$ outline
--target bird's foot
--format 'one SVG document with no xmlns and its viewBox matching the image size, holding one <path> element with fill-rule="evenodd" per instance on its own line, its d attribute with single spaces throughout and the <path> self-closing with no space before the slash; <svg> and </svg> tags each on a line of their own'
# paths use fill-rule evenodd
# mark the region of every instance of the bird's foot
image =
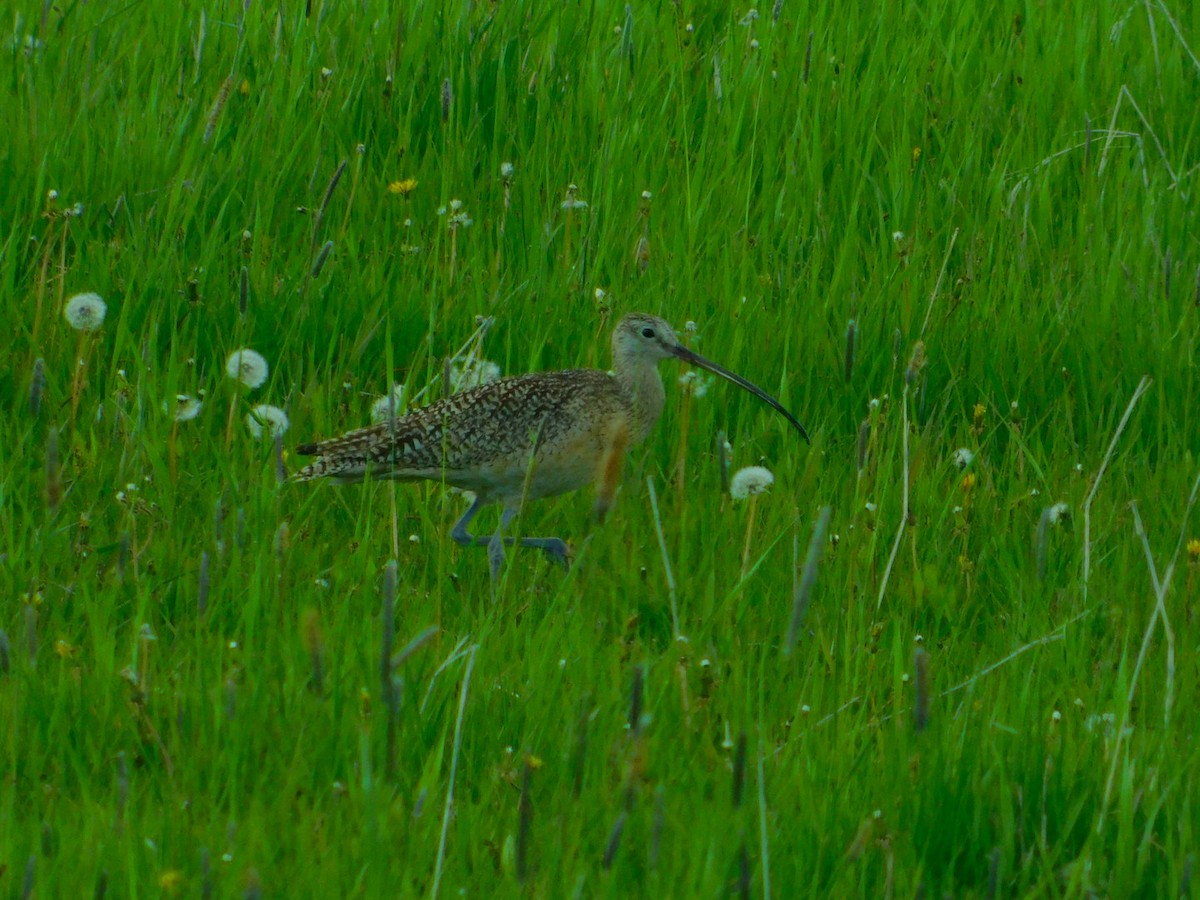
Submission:
<svg viewBox="0 0 1200 900">
<path fill-rule="evenodd" d="M 532 537 L 521 539 L 523 546 L 533 547 L 542 550 L 553 560 L 560 564 L 564 570 L 569 570 L 569 552 L 566 543 L 558 538 L 541 538 Z"/>
</svg>

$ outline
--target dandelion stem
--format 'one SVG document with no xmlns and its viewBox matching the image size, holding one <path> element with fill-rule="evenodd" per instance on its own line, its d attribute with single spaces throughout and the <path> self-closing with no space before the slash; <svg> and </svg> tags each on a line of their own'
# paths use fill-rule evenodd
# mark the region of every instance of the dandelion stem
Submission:
<svg viewBox="0 0 1200 900">
<path fill-rule="evenodd" d="M 749 503 L 747 523 L 742 556 L 741 578 L 744 579 L 747 573 L 750 553 L 756 516 L 758 498 L 757 494 L 752 494 L 749 499 Z"/>
</svg>

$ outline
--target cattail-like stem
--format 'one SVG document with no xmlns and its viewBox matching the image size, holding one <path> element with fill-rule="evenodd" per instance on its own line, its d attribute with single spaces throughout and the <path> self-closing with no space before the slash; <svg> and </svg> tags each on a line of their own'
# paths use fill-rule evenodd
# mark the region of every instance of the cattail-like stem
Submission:
<svg viewBox="0 0 1200 900">
<path fill-rule="evenodd" d="M 928 726 L 930 710 L 929 660 L 927 652 L 919 645 L 914 652 L 914 685 L 915 697 L 913 717 L 914 733 L 921 734 Z"/>
<path fill-rule="evenodd" d="M 34 361 L 30 386 L 29 401 L 29 407 L 31 416 L 36 418 L 40 411 L 45 388 L 45 366 L 44 359 L 40 357 Z"/>
<path fill-rule="evenodd" d="M 31 668 L 36 666 L 38 647 L 38 610 L 32 603 L 26 603 L 24 607 L 24 630 L 26 654 Z"/>
<path fill-rule="evenodd" d="M 516 837 L 516 875 L 518 883 L 524 884 L 529 874 L 529 859 L 532 836 L 533 809 L 531 795 L 531 785 L 532 765 L 527 755 L 523 767 L 520 796 L 518 804 L 518 825 Z"/>
<path fill-rule="evenodd" d="M 609 835 L 602 860 L 602 867 L 607 870 L 611 868 L 616 858 L 628 813 L 621 812 L 615 821 Z"/>
<path fill-rule="evenodd" d="M 308 607 L 301 616 L 301 629 L 303 642 L 310 662 L 310 677 L 308 686 L 311 692 L 319 696 L 324 694 L 324 668 L 323 661 L 324 647 L 319 613 L 315 607 Z"/>
<path fill-rule="evenodd" d="M 793 609 L 784 649 L 784 653 L 791 653 L 797 643 L 810 601 L 813 587 L 816 581 L 819 563 L 825 544 L 825 536 L 831 516 L 831 506 L 821 507 L 809 544 L 803 569 L 793 591 Z"/>
<path fill-rule="evenodd" d="M 379 668 L 381 694 L 387 714 L 385 772 L 389 779 L 395 775 L 396 741 L 399 707 L 398 686 L 392 674 L 392 656 L 395 628 L 395 606 L 398 587 L 398 565 L 394 559 L 385 564 L 381 618 L 381 644 Z"/>
<path fill-rule="evenodd" d="M 590 714 L 588 710 L 588 704 L 585 702 L 581 709 L 577 722 L 576 737 L 572 766 L 573 770 L 572 785 L 573 796 L 577 799 L 581 796 L 584 778 L 586 758 L 588 747 L 588 732 L 590 721 Z"/>
<path fill-rule="evenodd" d="M 744 731 L 739 734 L 737 742 L 733 761 L 732 778 L 732 805 L 735 810 L 739 808 L 742 802 L 745 780 L 747 745 L 747 737 Z"/>
<path fill-rule="evenodd" d="M 45 494 L 47 507 L 51 513 L 56 510 L 62 498 L 62 489 L 58 447 L 58 429 L 52 426 L 47 433 L 46 460 L 46 477 Z"/>
<path fill-rule="evenodd" d="M 855 359 L 857 328 L 856 321 L 852 318 L 848 323 L 845 336 L 844 367 L 844 375 L 845 383 L 849 384 L 852 378 Z"/>
<path fill-rule="evenodd" d="M 203 617 L 206 611 L 210 579 L 210 557 L 208 551 L 202 551 L 199 566 L 197 604 L 197 611 L 199 616 Z"/>
</svg>

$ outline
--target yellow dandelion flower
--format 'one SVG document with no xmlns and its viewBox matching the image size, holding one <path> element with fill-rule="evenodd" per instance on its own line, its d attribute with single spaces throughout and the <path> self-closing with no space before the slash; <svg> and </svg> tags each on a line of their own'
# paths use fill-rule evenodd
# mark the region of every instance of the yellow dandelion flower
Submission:
<svg viewBox="0 0 1200 900">
<path fill-rule="evenodd" d="M 983 419 L 986 413 L 987 409 L 986 405 L 981 402 L 977 402 L 973 408 L 973 419 L 976 424 L 980 423 Z"/>
<path fill-rule="evenodd" d="M 405 179 L 396 181 L 389 184 L 387 189 L 389 193 L 402 196 L 406 196 L 413 192 L 418 185 L 418 181 L 414 178 L 407 178 Z"/>
<path fill-rule="evenodd" d="M 159 887 L 165 891 L 174 892 L 184 883 L 184 875 L 180 870 L 174 869 L 169 869 L 162 872 L 159 877 Z"/>
<path fill-rule="evenodd" d="M 968 492 L 973 489 L 976 483 L 976 475 L 973 473 L 968 473 L 963 478 L 961 482 L 961 487 L 964 492 Z"/>
<path fill-rule="evenodd" d="M 239 93 L 243 96 L 249 96 L 251 89 L 250 83 L 247 79 L 243 79 L 239 87 Z"/>
<path fill-rule="evenodd" d="M 540 770 L 544 765 L 544 761 L 540 757 L 531 754 L 526 758 L 531 770 Z"/>
<path fill-rule="evenodd" d="M 1200 538 L 1192 538 L 1187 543 L 1186 548 L 1189 558 L 1193 560 L 1200 560 Z"/>
<path fill-rule="evenodd" d="M 58 656 L 63 659 L 68 659 L 74 657 L 78 649 L 63 639 L 58 639 L 55 645 L 55 651 Z"/>
</svg>

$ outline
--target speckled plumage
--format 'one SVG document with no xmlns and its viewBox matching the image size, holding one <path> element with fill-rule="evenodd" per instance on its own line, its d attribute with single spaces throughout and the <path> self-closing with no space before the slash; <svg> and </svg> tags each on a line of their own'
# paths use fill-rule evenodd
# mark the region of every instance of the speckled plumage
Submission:
<svg viewBox="0 0 1200 900">
<path fill-rule="evenodd" d="M 623 317 L 612 334 L 614 372 L 580 369 L 513 376 L 472 388 L 397 418 L 335 438 L 297 447 L 298 454 L 318 457 L 292 477 L 297 482 L 327 477 L 347 484 L 367 477 L 406 480 L 438 480 L 476 494 L 476 500 L 451 533 L 460 544 L 488 545 L 495 577 L 505 544 L 513 541 L 500 533 L 525 501 L 577 490 L 595 482 L 598 488 L 596 510 L 602 517 L 612 499 L 628 446 L 644 439 L 660 416 L 666 398 L 657 363 L 673 356 L 713 372 L 754 393 L 779 410 L 808 439 L 801 424 L 775 400 L 745 380 L 685 348 L 665 320 L 637 313 Z M 491 539 L 473 537 L 465 529 L 477 511 L 491 502 L 504 505 L 500 531 Z M 520 543 L 542 549 L 566 564 L 566 545 L 557 538 L 522 538 Z"/>
<path fill-rule="evenodd" d="M 632 401 L 615 376 L 596 370 L 581 369 L 510 377 L 472 388 L 395 419 L 314 444 L 297 447 L 297 453 L 319 457 L 293 477 L 300 481 L 326 477 L 347 483 L 363 480 L 369 470 L 373 478 L 444 480 L 447 484 L 477 493 L 491 503 L 521 498 L 532 455 L 533 469 L 527 493 L 529 500 L 577 489 L 589 484 L 610 437 L 629 417 Z"/>
</svg>

